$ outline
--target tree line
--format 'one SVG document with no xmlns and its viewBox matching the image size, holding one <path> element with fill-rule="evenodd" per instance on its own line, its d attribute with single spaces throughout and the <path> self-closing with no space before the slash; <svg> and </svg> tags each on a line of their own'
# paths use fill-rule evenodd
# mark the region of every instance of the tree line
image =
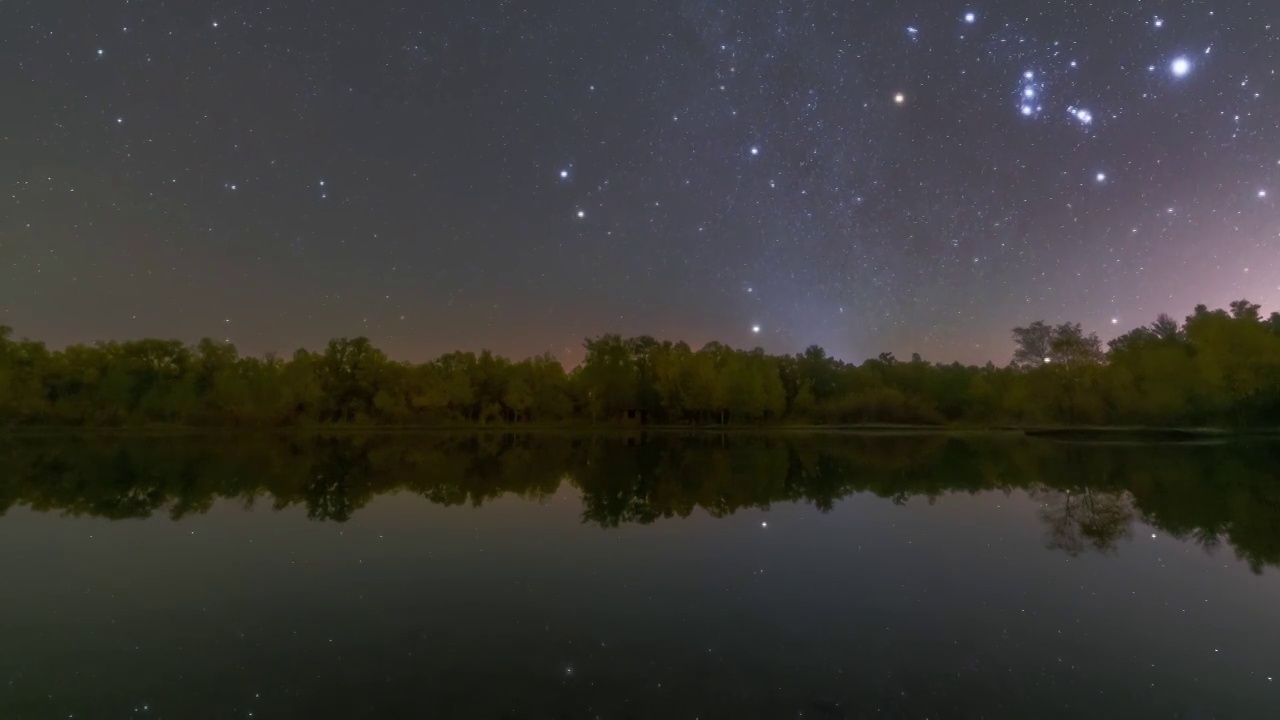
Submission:
<svg viewBox="0 0 1280 720">
<path fill-rule="evenodd" d="M 658 434 L 635 447 L 615 435 L 568 433 L 471 433 L 415 435 L 410 442 L 395 434 L 259 435 L 227 441 L 200 436 L 108 439 L 0 439 L 0 517 L 13 508 L 117 519 L 147 518 L 159 514 L 177 519 L 206 512 L 219 502 L 303 509 L 313 520 L 345 522 L 381 495 L 412 493 L 434 504 L 480 506 L 509 494 L 541 502 L 567 486 L 582 497 L 582 521 L 607 528 L 689 516 L 699 511 L 718 517 L 787 502 L 803 502 L 825 512 L 853 493 L 869 493 L 897 504 L 933 500 L 950 494 L 1024 491 L 1036 499 L 1048 546 L 1073 555 L 1114 551 L 1139 522 L 1211 550 L 1228 545 L 1257 572 L 1280 564 L 1280 457 L 1273 443 L 1179 444 L 1066 444 L 1001 436 L 773 434 Z"/>
<path fill-rule="evenodd" d="M 1017 425 L 1058 424 L 1280 426 L 1280 311 L 1263 318 L 1260 306 L 1241 299 L 1222 311 L 1199 306 L 1181 323 L 1166 315 L 1104 344 L 1077 323 L 1036 323 L 1013 329 L 1015 352 L 1007 366 L 928 363 L 917 354 L 904 361 L 887 352 L 858 365 L 835 359 L 815 345 L 795 355 L 771 355 L 712 342 L 695 351 L 687 343 L 608 334 L 585 341 L 585 360 L 570 372 L 550 354 L 513 362 L 490 352 L 453 352 L 424 363 L 395 362 L 364 337 L 331 340 L 323 351 L 298 350 L 290 358 L 241 356 L 233 344 L 205 339 L 191 347 L 177 340 L 150 339 L 78 345 L 52 351 L 39 341 L 14 339 L 11 328 L 0 326 L 0 424 L 110 426 L 157 423 L 204 426 L 401 425 L 648 422 L 670 424 L 861 423 Z"/>
</svg>

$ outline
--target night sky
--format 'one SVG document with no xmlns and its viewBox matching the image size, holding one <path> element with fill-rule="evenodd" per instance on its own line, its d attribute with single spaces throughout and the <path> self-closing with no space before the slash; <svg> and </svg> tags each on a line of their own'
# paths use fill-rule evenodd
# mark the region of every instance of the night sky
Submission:
<svg viewBox="0 0 1280 720">
<path fill-rule="evenodd" d="M 330 337 L 366 334 L 396 358 L 421 360 L 449 350 L 489 348 L 517 357 L 550 350 L 571 365 L 582 357 L 581 338 L 609 331 L 794 352 L 813 342 L 850 361 L 890 351 L 941 360 L 1007 361 L 1011 327 L 1038 319 L 1081 322 L 1107 338 L 1167 311 L 1181 319 L 1199 301 L 1217 307 L 1241 296 L 1280 310 L 1280 3 L 1273 0 L 1196 2 L 953 2 L 811 1 L 530 2 L 234 0 L 230 2 L 3 0 L 0 11 L 0 322 L 53 345 L 148 336 L 229 338 L 247 353 L 320 346 Z"/>
</svg>

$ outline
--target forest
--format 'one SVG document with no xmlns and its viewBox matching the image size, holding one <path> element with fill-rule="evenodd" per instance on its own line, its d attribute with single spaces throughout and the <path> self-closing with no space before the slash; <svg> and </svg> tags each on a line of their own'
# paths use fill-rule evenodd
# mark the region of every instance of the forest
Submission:
<svg viewBox="0 0 1280 720">
<path fill-rule="evenodd" d="M 650 423 L 655 425 L 874 424 L 1001 426 L 1066 425 L 1280 427 L 1280 311 L 1263 318 L 1261 306 L 1241 299 L 1225 310 L 1199 306 L 1181 323 L 1167 315 L 1104 343 L 1077 323 L 1035 323 L 1013 329 L 1014 353 L 1008 364 L 977 366 L 928 362 L 916 354 L 904 361 L 887 352 L 859 364 L 840 361 L 815 345 L 796 355 L 768 355 L 762 349 L 739 350 L 714 341 L 696 350 L 684 343 L 607 335 L 585 340 L 585 360 L 570 371 L 548 354 L 514 362 L 489 352 L 453 352 L 424 363 L 395 362 L 364 337 L 334 339 L 321 351 L 298 350 L 290 358 L 241 356 L 233 344 L 206 339 L 191 347 L 178 340 L 148 339 L 76 345 L 53 351 L 37 340 L 15 339 L 11 328 L 0 326 L 0 426 L 208 426 L 212 427 L 415 426 Z"/>
</svg>

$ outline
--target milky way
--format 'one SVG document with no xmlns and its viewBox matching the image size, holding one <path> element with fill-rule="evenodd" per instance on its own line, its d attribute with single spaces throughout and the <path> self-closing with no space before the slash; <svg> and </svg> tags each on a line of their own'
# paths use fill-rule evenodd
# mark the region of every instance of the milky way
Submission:
<svg viewBox="0 0 1280 720">
<path fill-rule="evenodd" d="M 819 2 L 397 2 L 51 3 L 5 3 L 0 31 L 3 90 L 0 237 L 0 322 L 53 344 L 143 336 L 228 338 L 251 353 L 318 345 L 331 336 L 364 334 L 405 360 L 485 346 L 516 357 L 548 350 L 570 363 L 581 357 L 580 338 L 608 331 L 793 351 L 815 342 L 850 360 L 889 351 L 968 361 L 1007 360 L 1010 327 L 1037 319 L 1079 321 L 1107 336 L 1155 318 L 1246 296 L 1272 310 L 1280 307 L 1280 215 L 1273 201 L 1280 162 L 1280 8 L 1269 3 Z"/>
</svg>

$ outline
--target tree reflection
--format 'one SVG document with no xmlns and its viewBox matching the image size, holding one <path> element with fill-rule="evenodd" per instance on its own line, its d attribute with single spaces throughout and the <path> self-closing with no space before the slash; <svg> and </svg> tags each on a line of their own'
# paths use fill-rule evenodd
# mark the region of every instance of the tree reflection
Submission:
<svg viewBox="0 0 1280 720">
<path fill-rule="evenodd" d="M 1114 552 L 1118 543 L 1131 537 L 1131 527 L 1135 516 L 1128 493 L 1117 491 L 1096 491 L 1087 487 L 1077 491 L 1046 491 L 1039 494 L 1043 500 L 1039 516 L 1047 525 L 1050 539 L 1048 544 L 1049 548 L 1062 550 L 1072 556 L 1077 556 L 1091 549 L 1104 554 Z"/>
<path fill-rule="evenodd" d="M 299 506 L 314 520 L 346 522 L 379 495 L 408 492 L 438 504 L 478 506 L 507 494 L 535 500 L 551 496 L 566 482 L 582 496 L 582 521 L 607 528 L 705 513 L 713 518 L 784 502 L 805 502 L 826 513 L 852 494 L 867 493 L 902 504 L 958 493 L 1025 492 L 1038 501 L 1049 547 L 1072 555 L 1116 552 L 1140 521 L 1211 551 L 1226 543 L 1256 571 L 1280 564 L 1280 444 L 1165 445 L 1067 445 L 1019 438 L 810 434 L 651 436 L 638 443 L 616 435 L 476 434 L 285 436 L 87 439 L 11 438 L 0 441 L 0 515 L 13 506 L 114 519 L 145 518 L 161 512 L 175 518 L 206 512 L 218 501 L 267 502 L 278 511 Z"/>
</svg>

